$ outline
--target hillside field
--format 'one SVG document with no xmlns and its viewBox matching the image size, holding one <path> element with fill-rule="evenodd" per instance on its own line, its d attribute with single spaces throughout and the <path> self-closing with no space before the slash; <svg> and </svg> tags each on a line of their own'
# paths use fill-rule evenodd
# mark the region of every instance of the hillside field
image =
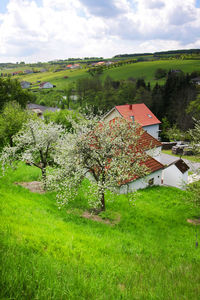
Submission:
<svg viewBox="0 0 200 300">
<path fill-rule="evenodd" d="M 159 80 L 155 80 L 154 76 L 156 69 L 161 68 L 168 70 L 173 69 L 177 69 L 181 70 L 186 73 L 190 73 L 193 71 L 200 71 L 200 60 L 180 60 L 175 59 L 171 60 L 163 60 L 144 62 L 134 63 L 136 64 L 125 65 L 121 67 L 108 70 L 104 71 L 103 78 L 104 78 L 109 75 L 111 77 L 116 80 L 124 79 L 128 79 L 129 77 L 138 78 L 144 78 L 146 82 L 150 82 L 153 86 L 157 81 L 159 84 L 163 84 L 165 80 L 163 79 Z"/>
<path fill-rule="evenodd" d="M 186 222 L 187 218 L 194 218 L 199 212 L 186 202 L 186 192 L 174 188 L 160 187 L 149 188 L 139 192 L 134 206 L 130 204 L 125 196 L 118 196 L 113 203 L 107 203 L 107 211 L 101 216 L 117 223 L 113 225 L 106 224 L 83 218 L 82 213 L 88 209 L 84 192 L 87 188 L 87 181 L 83 184 L 76 201 L 66 208 L 58 209 L 55 198 L 55 193 L 37 194 L 15 184 L 17 182 L 38 180 L 40 173 L 36 168 L 28 166 L 22 164 L 18 170 L 10 170 L 5 177 L 0 177 L 0 209 L 1 213 L 0 224 L 0 299 L 50 299 L 54 300 L 69 299 L 107 300 L 160 299 L 199 299 L 200 291 L 200 249 L 195 247 L 196 227 Z"/>
<path fill-rule="evenodd" d="M 155 80 L 154 75 L 156 68 L 173 69 L 180 69 L 186 73 L 190 73 L 193 71 L 200 71 L 200 60 L 187 60 L 173 59 L 171 60 L 166 60 L 150 61 L 140 62 L 132 64 L 128 64 L 118 67 L 105 70 L 101 76 L 102 80 L 109 76 L 116 80 L 127 79 L 131 77 L 136 79 L 141 77 L 145 79 L 146 82 L 150 82 L 153 87 L 157 82 L 160 84 L 164 84 L 165 79 Z M 58 72 L 50 72 L 38 73 L 16 76 L 12 77 L 21 80 L 29 81 L 33 83 L 37 83 L 37 81 L 42 81 L 40 82 L 49 81 L 55 85 L 57 90 L 61 90 L 67 88 L 68 84 L 74 82 L 78 79 L 83 78 L 89 76 L 87 72 L 87 67 L 79 70 L 66 70 Z M 64 78 L 64 76 L 68 76 L 68 79 Z M 22 70 L 19 68 L 14 71 Z M 6 70 L 3 71 L 6 72 Z"/>
</svg>

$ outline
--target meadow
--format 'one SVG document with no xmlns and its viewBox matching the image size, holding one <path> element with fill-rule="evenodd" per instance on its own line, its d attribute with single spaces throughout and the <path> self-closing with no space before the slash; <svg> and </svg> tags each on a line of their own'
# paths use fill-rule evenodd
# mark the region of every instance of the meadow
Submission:
<svg viewBox="0 0 200 300">
<path fill-rule="evenodd" d="M 40 85 L 36 81 L 44 82 L 48 81 L 55 85 L 56 85 L 56 90 L 62 90 L 66 88 L 69 84 L 70 83 L 75 82 L 77 79 L 88 76 L 88 73 L 86 73 L 85 69 L 80 69 L 76 70 L 65 70 L 57 72 L 50 71 L 39 73 L 28 74 L 24 75 L 16 76 L 12 77 L 22 81 L 28 81 L 34 84 Z M 69 78 L 64 78 L 66 76 Z"/>
<path fill-rule="evenodd" d="M 180 69 L 186 73 L 190 73 L 193 71 L 200 71 L 200 60 L 188 60 L 173 59 L 169 60 L 164 60 L 150 61 L 140 62 L 132 64 L 128 64 L 118 67 L 109 69 L 104 71 L 100 77 L 103 81 L 108 75 L 115 80 L 125 80 L 129 78 L 144 78 L 146 82 L 150 82 L 153 87 L 157 82 L 162 85 L 165 81 L 165 79 L 155 80 L 154 75 L 157 68 L 163 68 L 167 70 L 172 69 Z M 75 70 L 65 70 L 57 72 L 49 71 L 49 72 L 29 74 L 25 75 L 15 76 L 12 78 L 16 78 L 23 82 L 23 80 L 38 84 L 37 81 L 49 81 L 56 86 L 55 90 L 62 90 L 68 87 L 69 84 L 72 83 L 81 78 L 88 77 L 89 75 L 87 72 L 88 69 L 84 67 L 83 69 Z M 21 70 L 20 66 L 19 68 L 11 71 Z M 69 78 L 64 78 L 66 76 Z M 6 72 L 6 70 L 3 71 Z"/>
<path fill-rule="evenodd" d="M 146 82 L 150 82 L 153 87 L 157 82 L 162 85 L 165 81 L 165 79 L 155 80 L 154 76 L 156 69 L 161 68 L 168 70 L 172 69 L 177 70 L 181 70 L 186 73 L 190 73 L 194 71 L 200 71 L 200 60 L 183 60 L 173 59 L 171 60 L 163 60 L 144 62 L 139 62 L 134 64 L 126 65 L 108 70 L 105 71 L 102 77 L 103 78 L 104 78 L 109 75 L 111 77 L 116 80 L 132 78 L 144 78 Z"/>
<path fill-rule="evenodd" d="M 187 222 L 187 218 L 194 218 L 199 212 L 186 201 L 186 192 L 174 188 L 162 187 L 156 187 L 148 188 L 139 192 L 134 206 L 130 204 L 124 195 L 116 196 L 114 203 L 107 202 L 107 211 L 100 216 L 111 221 L 115 220 L 116 224 L 110 225 L 83 218 L 82 214 L 88 207 L 84 192 L 87 188 L 87 182 L 84 183 L 75 202 L 59 210 L 56 204 L 55 193 L 49 192 L 42 194 L 33 193 L 26 189 L 13 183 L 40 179 L 40 172 L 35 168 L 21 164 L 19 170 L 9 170 L 5 177 L 0 177 L 0 209 L 1 213 L 0 224 L 0 299 L 77 299 L 114 300 L 122 299 L 126 300 L 141 299 L 199 299 L 200 291 L 200 249 L 195 247 L 196 229 L 200 235 L 198 228 Z"/>
</svg>

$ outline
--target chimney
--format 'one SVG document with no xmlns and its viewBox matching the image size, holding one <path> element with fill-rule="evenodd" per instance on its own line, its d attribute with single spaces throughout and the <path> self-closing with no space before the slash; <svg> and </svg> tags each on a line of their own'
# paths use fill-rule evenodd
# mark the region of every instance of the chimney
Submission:
<svg viewBox="0 0 200 300">
<path fill-rule="evenodd" d="M 132 104 L 129 104 L 129 109 L 132 110 Z"/>
</svg>

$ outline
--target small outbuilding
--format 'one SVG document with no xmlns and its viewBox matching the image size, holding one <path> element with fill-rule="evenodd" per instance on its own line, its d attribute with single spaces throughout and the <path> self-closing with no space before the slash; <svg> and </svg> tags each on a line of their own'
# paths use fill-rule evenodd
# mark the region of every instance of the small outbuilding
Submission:
<svg viewBox="0 0 200 300">
<path fill-rule="evenodd" d="M 42 89 L 47 89 L 52 88 L 55 86 L 49 82 L 44 82 L 42 83 L 41 83 L 39 87 Z"/>
<path fill-rule="evenodd" d="M 171 186 L 184 189 L 184 185 L 188 183 L 188 174 L 189 166 L 181 159 L 179 159 L 170 164 L 163 170 L 162 177 L 162 182 L 164 185 Z"/>
<path fill-rule="evenodd" d="M 30 111 L 32 111 L 32 112 L 37 114 L 37 116 L 43 119 L 44 117 L 43 118 L 43 113 L 47 111 L 54 112 L 59 111 L 60 109 L 56 107 L 49 107 L 36 104 L 32 103 L 28 103 L 27 105 L 27 109 Z"/>
<path fill-rule="evenodd" d="M 26 81 L 21 81 L 20 84 L 23 90 L 24 89 L 30 88 L 31 83 Z"/>
</svg>

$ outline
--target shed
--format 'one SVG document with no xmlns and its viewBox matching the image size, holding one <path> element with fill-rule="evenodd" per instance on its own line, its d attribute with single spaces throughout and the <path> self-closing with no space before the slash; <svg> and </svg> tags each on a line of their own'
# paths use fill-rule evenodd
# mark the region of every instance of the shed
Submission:
<svg viewBox="0 0 200 300">
<path fill-rule="evenodd" d="M 163 171 L 162 177 L 162 181 L 164 185 L 171 186 L 183 189 L 185 184 L 189 183 L 188 182 L 188 174 L 189 166 L 181 159 L 179 159 L 175 161 L 167 166 Z"/>
</svg>

